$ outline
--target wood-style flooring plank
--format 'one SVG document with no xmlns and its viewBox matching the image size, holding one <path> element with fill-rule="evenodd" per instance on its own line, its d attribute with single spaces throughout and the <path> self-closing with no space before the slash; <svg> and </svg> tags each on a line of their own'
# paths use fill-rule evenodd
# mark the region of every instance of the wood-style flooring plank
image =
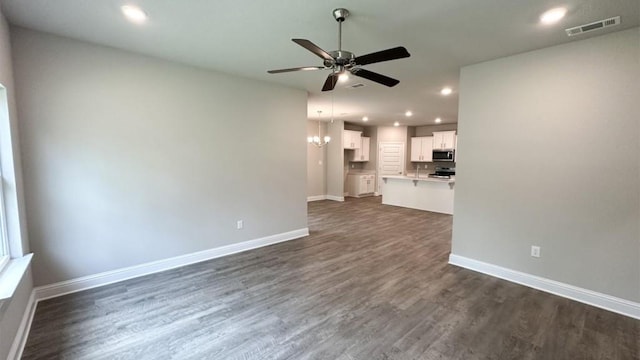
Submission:
<svg viewBox="0 0 640 360">
<path fill-rule="evenodd" d="M 373 198 L 349 199 L 345 202 L 319 201 L 308 205 L 310 236 L 111 285 L 39 302 L 22 359 L 133 359 L 138 360 L 155 359 L 328 359 L 351 360 L 393 359 L 397 360 L 436 359 L 640 359 L 640 321 L 629 318 L 448 264 L 452 216 L 385 205 Z"/>
</svg>

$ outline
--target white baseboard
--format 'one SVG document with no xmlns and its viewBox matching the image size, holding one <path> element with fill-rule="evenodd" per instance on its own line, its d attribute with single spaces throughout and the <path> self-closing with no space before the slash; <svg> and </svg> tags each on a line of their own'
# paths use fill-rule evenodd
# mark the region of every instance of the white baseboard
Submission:
<svg viewBox="0 0 640 360">
<path fill-rule="evenodd" d="M 28 336 L 34 315 L 37 303 L 35 296 L 35 290 L 33 290 L 28 300 L 25 312 L 24 313 L 17 332 L 9 352 L 7 359 L 10 360 L 19 360 L 22 356 L 22 355 Z"/>
<path fill-rule="evenodd" d="M 307 202 L 317 201 L 321 200 L 325 200 L 327 199 L 326 195 L 314 195 L 316 196 L 311 196 L 307 197 Z"/>
<path fill-rule="evenodd" d="M 71 293 L 98 287 L 138 277 L 216 258 L 303 237 L 309 235 L 308 227 L 296 230 L 247 241 L 166 259 L 92 275 L 70 280 L 34 288 L 29 298 L 26 309 L 9 353 L 8 360 L 20 360 L 27 340 L 37 305 L 39 301 Z"/>
<path fill-rule="evenodd" d="M 309 235 L 308 227 L 296 230 L 220 247 L 138 265 L 105 272 L 43 286 L 37 287 L 34 290 L 37 301 L 43 300 L 114 283 L 171 269 L 257 248 L 295 239 Z"/>
<path fill-rule="evenodd" d="M 640 319 L 640 303 L 627 300 L 552 280 L 521 272 L 461 256 L 450 253 L 449 260 L 450 264 L 476 271 L 536 289 L 567 298 L 590 305 L 637 319 Z"/>
<path fill-rule="evenodd" d="M 335 201 L 344 202 L 344 197 L 342 196 L 326 195 L 326 199 Z"/>
</svg>

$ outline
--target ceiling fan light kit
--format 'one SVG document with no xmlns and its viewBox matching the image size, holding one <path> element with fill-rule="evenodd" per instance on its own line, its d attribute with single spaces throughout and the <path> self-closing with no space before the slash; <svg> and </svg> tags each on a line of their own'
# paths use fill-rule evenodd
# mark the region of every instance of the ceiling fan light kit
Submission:
<svg viewBox="0 0 640 360">
<path fill-rule="evenodd" d="M 393 87 L 399 83 L 399 80 L 377 73 L 362 68 L 361 66 L 385 61 L 394 60 L 409 57 L 409 52 L 403 47 L 397 47 L 368 54 L 357 57 L 354 53 L 342 49 L 342 24 L 349 15 L 349 10 L 342 8 L 338 8 L 333 10 L 332 14 L 339 25 L 338 38 L 338 50 L 330 51 L 327 52 L 310 41 L 306 39 L 299 39 L 295 38 L 291 40 L 323 59 L 323 66 L 311 66 L 292 68 L 273 70 L 269 70 L 268 73 L 274 74 L 287 72 L 313 70 L 330 70 L 333 72 L 327 77 L 321 91 L 330 91 L 334 89 L 338 80 L 341 75 L 349 73 L 389 87 Z"/>
</svg>

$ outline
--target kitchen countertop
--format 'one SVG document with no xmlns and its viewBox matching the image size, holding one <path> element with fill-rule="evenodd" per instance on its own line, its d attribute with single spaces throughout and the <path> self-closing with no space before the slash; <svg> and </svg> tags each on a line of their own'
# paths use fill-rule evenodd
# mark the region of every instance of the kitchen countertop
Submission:
<svg viewBox="0 0 640 360">
<path fill-rule="evenodd" d="M 400 175 L 383 175 L 382 178 L 385 179 L 387 178 L 392 179 L 409 180 L 416 181 L 420 181 L 433 182 L 451 184 L 455 183 L 455 176 L 450 179 L 446 179 L 434 178 L 420 176 L 420 177 Z"/>
<path fill-rule="evenodd" d="M 374 175 L 377 173 L 373 170 L 357 170 L 353 169 L 355 170 L 351 170 L 346 174 L 349 175 Z"/>
<path fill-rule="evenodd" d="M 410 175 L 391 175 L 383 176 L 383 186 L 381 187 L 382 203 L 386 205 L 392 205 L 453 215 L 455 178 L 451 179 L 430 178 L 425 175 L 417 178 Z"/>
</svg>

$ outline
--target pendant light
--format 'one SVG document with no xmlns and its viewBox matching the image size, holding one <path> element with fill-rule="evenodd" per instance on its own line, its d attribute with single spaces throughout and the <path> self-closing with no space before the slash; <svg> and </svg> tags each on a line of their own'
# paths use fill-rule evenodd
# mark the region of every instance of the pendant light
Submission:
<svg viewBox="0 0 640 360">
<path fill-rule="evenodd" d="M 309 136 L 307 139 L 308 143 L 312 144 L 319 148 L 323 147 L 329 143 L 331 139 L 330 136 L 326 135 L 323 138 L 321 135 L 321 119 L 320 121 L 322 111 L 318 110 L 318 134 L 315 136 Z"/>
</svg>

